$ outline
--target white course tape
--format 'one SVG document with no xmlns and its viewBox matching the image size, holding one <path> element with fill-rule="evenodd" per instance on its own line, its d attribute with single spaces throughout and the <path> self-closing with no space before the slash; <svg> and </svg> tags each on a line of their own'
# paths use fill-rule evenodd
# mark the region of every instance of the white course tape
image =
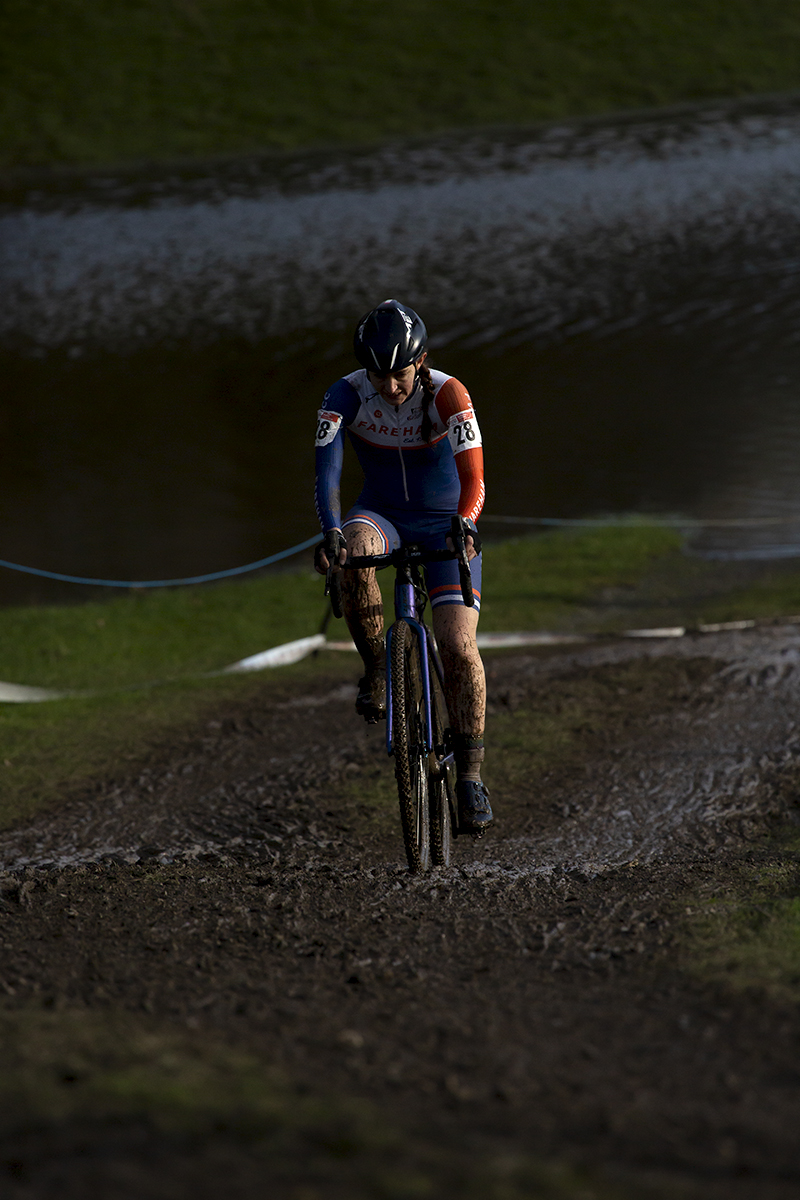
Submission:
<svg viewBox="0 0 800 1200">
<path fill-rule="evenodd" d="M 644 629 L 630 630 L 624 631 L 621 636 L 629 638 L 679 638 L 685 636 L 686 632 L 686 628 L 682 626 L 668 627 Z"/>
<path fill-rule="evenodd" d="M 531 645 L 554 645 L 584 643 L 591 640 L 591 635 L 564 634 L 537 631 L 533 632 L 494 633 L 478 634 L 476 640 L 479 649 L 509 648 Z M 356 647 L 352 641 L 326 641 L 323 649 L 335 651 L 355 651 Z"/>
<path fill-rule="evenodd" d="M 72 691 L 61 691 L 8 683 L 0 682 L 0 702 L 23 703 L 60 699 L 79 694 Z"/>
<path fill-rule="evenodd" d="M 522 646 L 579 644 L 604 638 L 622 637 L 643 639 L 650 638 L 681 638 L 689 632 L 704 633 L 745 630 L 755 627 L 760 623 L 754 620 L 740 620 L 728 622 L 702 624 L 690 630 L 682 626 L 627 630 L 621 633 L 593 634 L 564 634 L 542 631 L 477 634 L 477 644 L 480 649 L 512 648 Z M 208 673 L 205 677 L 251 672 L 293 664 L 319 649 L 354 652 L 356 648 L 352 641 L 327 641 L 324 634 L 320 633 L 277 646 L 242 659 L 218 671 Z M 30 703 L 96 694 L 84 691 L 50 689 L 0 682 L 0 703 Z M 772 620 L 768 619 L 760 624 L 800 624 L 800 615 Z M 141 687 L 156 686 L 156 684 L 145 684 Z"/>
<path fill-rule="evenodd" d="M 476 641 L 479 649 L 506 648 L 530 645 L 553 645 L 583 643 L 592 639 L 584 635 L 574 634 L 561 634 L 542 631 L 501 633 L 503 632 L 477 634 Z"/>
<path fill-rule="evenodd" d="M 727 622 L 713 623 L 707 623 L 698 625 L 698 629 L 700 633 L 713 633 L 733 631 L 740 631 L 756 627 L 756 620 L 736 620 Z M 796 623 L 797 618 L 790 617 L 784 619 L 786 623 Z"/>
<path fill-rule="evenodd" d="M 325 638 L 323 634 L 318 634 L 272 648 L 240 660 L 218 671 L 208 673 L 205 677 L 210 677 L 234 673 L 244 673 L 293 664 L 325 645 Z M 0 682 L 0 703 L 29 703 L 95 694 L 87 692 L 47 689 Z M 144 684 L 144 688 L 155 684 Z"/>
<path fill-rule="evenodd" d="M 315 650 L 326 645 L 325 635 L 322 633 L 287 643 L 247 657 L 224 668 L 215 674 L 241 673 L 256 671 L 296 663 Z"/>
</svg>

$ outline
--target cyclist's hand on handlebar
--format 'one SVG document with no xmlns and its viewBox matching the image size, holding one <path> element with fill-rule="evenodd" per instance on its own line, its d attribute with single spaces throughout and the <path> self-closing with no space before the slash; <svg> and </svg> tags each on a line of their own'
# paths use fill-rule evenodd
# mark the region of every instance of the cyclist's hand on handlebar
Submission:
<svg viewBox="0 0 800 1200">
<path fill-rule="evenodd" d="M 326 532 L 321 542 L 314 549 L 314 565 L 317 572 L 324 575 L 334 566 L 343 566 L 347 557 L 346 541 L 340 529 L 333 529 Z"/>
<path fill-rule="evenodd" d="M 468 518 L 453 517 L 453 523 L 461 526 L 461 533 L 464 537 L 464 547 L 466 551 L 468 561 L 474 559 L 481 552 L 481 538 L 473 521 Z M 445 541 L 448 548 L 452 553 L 458 553 L 452 537 L 448 536 Z"/>
<path fill-rule="evenodd" d="M 465 539 L 465 547 L 467 554 L 469 562 L 477 556 L 479 552 L 475 547 L 473 537 L 469 534 Z M 452 553 L 456 553 L 455 548 L 451 537 L 447 535 L 446 542 L 447 547 Z"/>
</svg>

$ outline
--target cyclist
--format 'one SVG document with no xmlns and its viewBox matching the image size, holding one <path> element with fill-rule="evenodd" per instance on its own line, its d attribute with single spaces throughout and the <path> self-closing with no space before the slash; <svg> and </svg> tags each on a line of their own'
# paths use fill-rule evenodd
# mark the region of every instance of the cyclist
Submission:
<svg viewBox="0 0 800 1200">
<path fill-rule="evenodd" d="M 326 394 L 317 418 L 315 502 L 324 537 L 315 554 L 315 569 L 325 574 L 330 562 L 344 564 L 348 553 L 356 556 L 386 553 L 409 541 L 428 549 L 453 548 L 449 535 L 452 514 L 459 513 L 467 525 L 466 543 L 475 594 L 475 608 L 463 606 L 456 560 L 428 563 L 426 569 L 434 632 L 445 670 L 445 691 L 454 742 L 459 829 L 463 832 L 482 833 L 493 820 L 488 791 L 479 774 L 484 755 L 485 675 L 476 642 L 481 580 L 480 538 L 475 525 L 484 501 L 482 440 L 469 394 L 459 380 L 425 366 L 427 330 L 417 312 L 390 298 L 359 320 L 354 337 L 354 352 L 362 368 L 337 381 Z M 375 569 L 342 571 L 342 609 L 364 667 L 356 701 L 356 711 L 371 724 L 386 716 L 386 679 L 383 606 Z M 342 521 L 339 492 L 346 429 L 364 474 L 364 485 L 355 504 Z"/>
</svg>

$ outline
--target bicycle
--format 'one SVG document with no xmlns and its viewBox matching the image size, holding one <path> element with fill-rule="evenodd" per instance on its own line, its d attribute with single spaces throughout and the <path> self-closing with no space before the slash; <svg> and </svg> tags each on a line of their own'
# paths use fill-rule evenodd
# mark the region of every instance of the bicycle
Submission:
<svg viewBox="0 0 800 1200">
<path fill-rule="evenodd" d="M 452 840 L 458 833 L 452 778 L 454 759 L 444 693 L 444 674 L 432 633 L 422 618 L 428 599 L 419 568 L 426 562 L 458 559 L 462 597 L 467 608 L 475 605 L 465 541 L 469 531 L 459 516 L 452 517 L 451 534 L 455 550 L 424 551 L 416 544 L 407 544 L 387 554 L 349 557 L 344 565 L 347 569 L 396 567 L 394 594 L 395 619 L 386 636 L 387 696 L 387 752 L 394 757 L 402 831 L 409 868 L 413 874 L 425 871 L 431 864 L 449 866 Z M 334 617 L 342 616 L 336 568 L 328 568 L 325 595 L 330 597 Z"/>
</svg>

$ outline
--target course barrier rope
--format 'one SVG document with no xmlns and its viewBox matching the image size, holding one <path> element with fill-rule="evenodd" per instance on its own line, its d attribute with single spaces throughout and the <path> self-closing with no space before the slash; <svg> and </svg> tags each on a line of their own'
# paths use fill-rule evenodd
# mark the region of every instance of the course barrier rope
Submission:
<svg viewBox="0 0 800 1200">
<path fill-rule="evenodd" d="M 77 584 L 128 589 L 143 588 L 175 587 L 205 583 L 232 577 L 257 570 L 283 560 L 312 547 L 320 540 L 320 533 L 285 550 L 245 565 L 205 574 L 182 578 L 142 581 L 132 581 L 110 580 L 70 575 L 22 565 L 0 559 L 0 566 L 10 569 L 58 581 Z"/>
<path fill-rule="evenodd" d="M 495 515 L 490 513 L 481 515 L 481 522 L 548 527 L 625 527 L 646 524 L 675 528 L 751 528 L 786 525 L 800 521 L 800 517 L 739 518 L 702 519 L 642 514 L 588 518 L 562 518 Z M 255 571 L 283 560 L 312 547 L 319 541 L 321 534 L 316 535 L 285 550 L 248 564 L 215 572 L 181 578 L 152 580 L 112 580 L 72 575 L 23 565 L 0 559 L 0 567 L 57 581 L 83 585 L 128 589 L 141 589 L 195 585 L 233 577 Z"/>
<path fill-rule="evenodd" d="M 629 630 L 615 633 L 594 633 L 574 634 L 539 631 L 477 634 L 479 649 L 494 649 L 541 645 L 578 644 L 618 638 L 679 638 L 687 635 L 739 631 L 776 624 L 800 624 L 800 616 L 758 620 L 743 620 L 720 623 Z M 319 541 L 319 533 L 303 542 L 250 564 L 217 572 L 177 579 L 142 581 L 105 580 L 53 572 L 0 560 L 2 567 L 64 582 L 121 588 L 151 588 L 189 585 L 215 581 L 257 570 L 311 548 Z M 699 520 L 689 518 L 636 516 L 581 519 L 509 516 L 484 514 L 481 521 L 509 524 L 576 527 L 627 526 L 648 523 L 680 528 L 709 526 L 734 527 L 787 524 L 800 518 L 758 518 Z M 356 651 L 352 641 L 329 641 L 321 632 L 249 656 L 214 672 L 204 673 L 204 677 L 251 672 L 292 664 L 322 649 L 333 651 Z M 0 703 L 33 703 L 51 700 L 101 695 L 98 690 L 52 689 L 0 681 Z M 134 690 L 159 686 L 159 680 L 135 686 Z"/>
<path fill-rule="evenodd" d="M 558 518 L 514 516 L 482 514 L 480 519 L 482 523 L 529 525 L 544 527 L 634 527 L 638 525 L 650 525 L 681 529 L 722 528 L 754 528 L 796 524 L 800 522 L 800 516 L 737 518 L 692 518 L 677 516 L 638 514 L 592 518 Z"/>
</svg>

